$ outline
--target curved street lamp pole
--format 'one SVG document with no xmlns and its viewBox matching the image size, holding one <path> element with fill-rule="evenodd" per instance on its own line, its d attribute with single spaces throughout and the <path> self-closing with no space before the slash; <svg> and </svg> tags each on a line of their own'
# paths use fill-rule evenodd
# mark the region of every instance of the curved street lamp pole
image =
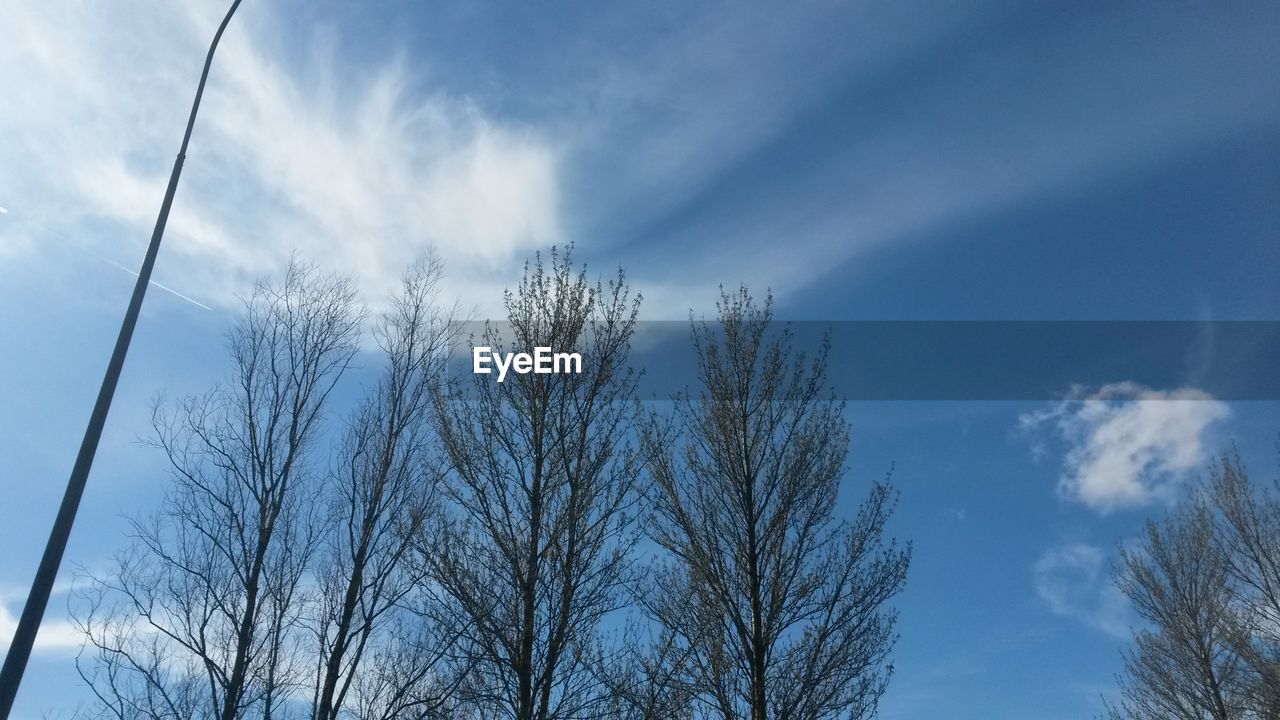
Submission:
<svg viewBox="0 0 1280 720">
<path fill-rule="evenodd" d="M 48 602 L 102 432 L 152 272 L 177 186 L 199 106 L 216 47 L 241 0 L 234 0 L 214 36 L 207 55 L 180 149 L 177 155 L 152 235 L 117 339 L 54 524 L 19 622 L 0 673 L 0 720 L 8 720 L 10 712 Z"/>
</svg>

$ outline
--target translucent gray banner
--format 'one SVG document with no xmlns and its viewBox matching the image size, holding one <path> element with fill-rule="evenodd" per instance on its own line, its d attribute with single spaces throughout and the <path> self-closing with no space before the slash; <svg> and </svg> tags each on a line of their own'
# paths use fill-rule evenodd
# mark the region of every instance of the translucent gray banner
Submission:
<svg viewBox="0 0 1280 720">
<path fill-rule="evenodd" d="M 1280 321 L 922 321 L 774 322 L 768 333 L 774 339 L 789 331 L 789 346 L 811 357 L 829 336 L 828 378 L 836 395 L 851 400 L 1060 400 L 1076 386 L 1092 387 L 1130 381 L 1153 389 L 1196 388 L 1222 400 L 1280 400 Z M 689 322 L 639 322 L 632 344 L 631 365 L 642 371 L 637 392 L 642 399 L 664 399 L 698 387 L 697 364 Z M 483 344 L 484 323 L 463 323 L 452 373 L 471 375 L 471 345 Z M 533 350 L 511 346 L 509 329 L 503 322 L 490 325 L 510 353 Z"/>
</svg>

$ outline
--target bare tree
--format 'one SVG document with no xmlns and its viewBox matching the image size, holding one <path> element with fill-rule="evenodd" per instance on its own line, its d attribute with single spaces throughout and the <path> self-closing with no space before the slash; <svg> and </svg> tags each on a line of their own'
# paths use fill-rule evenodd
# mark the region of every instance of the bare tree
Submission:
<svg viewBox="0 0 1280 720">
<path fill-rule="evenodd" d="M 634 626 L 627 629 L 619 642 L 599 648 L 594 671 L 612 701 L 604 716 L 621 720 L 677 720 L 693 718 L 694 688 L 687 680 L 690 666 L 690 652 L 671 631 L 659 629 L 655 631 Z"/>
<path fill-rule="evenodd" d="M 770 338 L 772 301 L 757 307 L 745 288 L 720 298 L 718 325 L 695 325 L 693 336 L 702 388 L 699 397 L 679 399 L 672 419 L 653 418 L 643 429 L 644 453 L 654 484 L 652 539 L 670 556 L 653 570 L 651 585 L 642 602 L 653 619 L 683 651 L 684 680 L 699 704 L 698 717 L 814 720 L 837 717 L 864 718 L 873 715 L 889 680 L 896 614 L 887 604 L 904 586 L 911 551 L 883 537 L 897 497 L 888 482 L 876 483 L 850 523 L 836 519 L 834 510 L 848 448 L 849 431 L 842 404 L 830 398 L 825 380 L 827 345 L 809 361 L 792 349 L 789 331 Z"/>
<path fill-rule="evenodd" d="M 385 364 L 380 379 L 353 411 L 338 450 L 330 485 L 331 505 L 317 570 L 319 603 L 316 626 L 320 648 L 312 720 L 335 720 L 354 693 L 354 715 L 364 718 L 424 717 L 443 704 L 449 670 L 443 666 L 450 642 L 416 605 L 424 579 L 420 564 L 410 563 L 409 548 L 437 507 L 440 472 L 432 457 L 430 427 L 431 385 L 443 375 L 453 332 L 451 308 L 442 306 L 437 293 L 443 266 L 431 258 L 415 265 L 404 276 L 400 290 L 373 330 Z"/>
<path fill-rule="evenodd" d="M 1136 632 L 1133 647 L 1124 653 L 1125 674 L 1121 680 L 1122 703 L 1112 714 L 1133 718 L 1160 718 L 1229 720 L 1246 716 L 1239 700 L 1243 669 L 1231 646 L 1230 591 L 1227 563 L 1215 543 L 1212 510 L 1204 500 L 1196 500 L 1160 524 L 1149 520 L 1138 548 L 1121 548 L 1115 583 L 1150 627 Z"/>
<path fill-rule="evenodd" d="M 1232 647 L 1249 673 L 1246 689 L 1249 704 L 1258 710 L 1258 717 L 1280 718 L 1280 497 L 1277 493 L 1278 479 L 1268 488 L 1251 482 L 1248 471 L 1235 450 L 1218 459 L 1211 471 L 1210 495 L 1218 511 L 1219 520 L 1215 536 L 1233 581 L 1234 590 Z"/>
<path fill-rule="evenodd" d="M 100 701 L 100 715 L 121 718 L 232 718 L 287 715 L 286 705 L 306 676 L 299 645 L 302 582 L 317 539 L 311 501 L 319 484 L 311 457 L 329 394 L 356 351 L 361 312 L 350 280 L 320 274 L 314 267 L 292 263 L 278 286 L 260 282 L 228 339 L 235 370 L 234 379 L 205 395 L 183 399 L 170 411 L 158 403 L 154 416 L 155 442 L 168 458 L 174 480 L 157 512 L 134 523 L 134 546 L 121 554 L 115 574 L 95 579 L 76 618 L 87 639 L 77 667 Z"/>
<path fill-rule="evenodd" d="M 1148 521 L 1142 540 L 1134 547 L 1122 548 L 1115 572 L 1115 584 L 1128 598 L 1146 625 L 1135 632 L 1133 646 L 1125 651 L 1119 703 L 1107 710 L 1113 718 L 1201 720 L 1272 720 L 1280 716 L 1280 569 L 1280 503 L 1273 488 L 1261 488 L 1252 483 L 1239 455 L 1233 451 L 1214 461 L 1207 486 L 1193 486 L 1181 506 L 1162 522 Z"/>
<path fill-rule="evenodd" d="M 601 620 L 621 604 L 632 538 L 629 512 L 640 467 L 625 443 L 634 385 L 627 361 L 639 300 L 631 296 L 621 271 L 609 284 L 593 284 L 571 264 L 570 254 L 551 251 L 549 266 L 538 256 L 515 291 L 505 293 L 508 326 L 486 325 L 482 342 L 498 351 L 532 352 L 537 347 L 582 354 L 581 374 L 511 374 L 498 383 L 494 375 L 473 374 L 469 383 L 456 382 L 437 398 L 435 420 L 450 466 L 449 497 L 452 511 L 420 549 L 443 599 L 441 622 L 457 630 L 472 667 L 463 693 L 475 717 L 550 720 L 596 717 L 609 702 L 589 668 Z"/>
</svg>

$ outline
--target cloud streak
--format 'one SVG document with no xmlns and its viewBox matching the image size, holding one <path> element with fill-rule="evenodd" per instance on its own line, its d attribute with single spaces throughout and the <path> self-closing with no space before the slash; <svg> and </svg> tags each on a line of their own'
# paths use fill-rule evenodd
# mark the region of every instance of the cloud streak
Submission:
<svg viewBox="0 0 1280 720">
<path fill-rule="evenodd" d="M 1115 7 L 1102 19 L 1062 15 L 1056 23 L 1022 25 L 1019 10 L 973 7 L 947 17 L 940 30 L 912 18 L 879 25 L 851 11 L 802 29 L 785 49 L 755 40 L 727 20 L 698 42 L 758 48 L 746 58 L 723 53 L 751 69 L 717 71 L 715 63 L 656 71 L 663 95 L 648 102 L 669 108 L 660 132 L 613 138 L 622 148 L 655 144 L 680 150 L 639 153 L 635 192 L 653 215 L 634 232 L 639 257 L 654 243 L 682 256 L 678 267 L 664 268 L 661 283 L 650 296 L 678 298 L 681 292 L 698 293 L 698 279 L 769 285 L 781 296 L 805 288 L 856 256 L 890 246 L 948 236 L 958 226 L 1084 191 L 1099 182 L 1127 177 L 1273 119 L 1280 106 L 1269 27 L 1244 13 L 1191 18 L 1129 6 Z M 661 192 L 646 192 L 645 172 L 662 176 Z M 822 48 L 828 57 L 804 65 L 804 48 Z M 617 114 L 634 111 L 634 97 L 614 98 Z M 875 58 L 857 54 L 864 41 L 878 45 Z M 777 34 L 797 30 L 783 23 Z"/>
</svg>

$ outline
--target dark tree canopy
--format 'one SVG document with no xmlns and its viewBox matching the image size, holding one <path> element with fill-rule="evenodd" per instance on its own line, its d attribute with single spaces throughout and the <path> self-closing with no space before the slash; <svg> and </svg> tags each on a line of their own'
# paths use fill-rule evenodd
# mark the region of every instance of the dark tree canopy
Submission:
<svg viewBox="0 0 1280 720">
<path fill-rule="evenodd" d="M 121 718 L 225 719 L 277 714 L 301 684 L 307 668 L 298 650 L 303 645 L 304 579 L 320 536 L 314 495 L 319 483 L 316 456 L 329 395 L 355 354 L 362 313 L 352 282 L 295 262 L 278 283 L 260 283 L 227 339 L 234 370 L 232 379 L 208 393 L 157 406 L 154 416 L 155 442 L 169 460 L 172 482 L 158 511 L 134 522 L 134 545 L 120 555 L 115 573 L 94 580 L 77 618 L 87 640 L 77 667 L 101 703 L 100 716 Z"/>
<path fill-rule="evenodd" d="M 891 675 L 896 616 L 889 603 L 904 584 L 911 551 L 885 536 L 897 495 L 887 481 L 875 483 L 850 518 L 836 512 L 850 436 L 842 405 L 829 396 L 824 345 L 808 360 L 772 322 L 770 301 L 758 308 L 745 290 L 722 298 L 718 323 L 694 326 L 701 390 L 660 415 L 638 402 L 631 353 L 640 301 L 622 274 L 596 282 L 562 250 L 527 263 L 521 282 L 504 296 L 506 317 L 469 341 L 501 354 L 545 349 L 582 356 L 577 372 L 451 375 L 450 357 L 460 333 L 453 306 L 440 299 L 442 266 L 429 259 L 410 267 L 385 310 L 369 319 L 350 279 L 294 262 L 276 282 L 261 282 L 229 334 L 230 379 L 205 394 L 156 404 L 153 443 L 168 460 L 170 479 L 158 510 L 135 521 L 130 542 L 110 572 L 89 579 L 72 608 L 86 641 L 76 665 L 98 701 L 80 716 L 141 720 L 490 720 L 815 720 L 871 717 Z M 371 372 L 342 408 L 331 407 L 336 389 L 357 356 Z M 360 352 L 360 328 L 370 327 L 374 343 Z"/>
<path fill-rule="evenodd" d="M 583 355 L 582 374 L 511 374 L 500 384 L 490 375 L 473 375 L 470 382 L 452 384 L 436 398 L 436 423 L 448 464 L 451 510 L 421 554 L 441 592 L 441 622 L 457 630 L 471 668 L 464 693 L 480 717 L 522 720 L 562 720 L 597 717 L 608 701 L 585 660 L 595 649 L 600 621 L 622 604 L 633 534 L 628 512 L 635 501 L 640 466 L 626 441 L 635 381 L 627 363 L 639 300 L 631 295 L 621 272 L 608 284 L 592 284 L 566 253 L 552 252 L 547 265 L 538 256 L 515 291 L 506 293 L 507 325 L 487 325 L 482 342 L 500 351 L 549 347 L 558 352 L 579 352 Z"/>
<path fill-rule="evenodd" d="M 693 335 L 701 386 L 696 397 L 680 399 L 672 417 L 651 419 L 642 430 L 646 465 L 653 479 L 651 537 L 663 553 L 641 602 L 661 631 L 661 648 L 675 663 L 696 717 L 771 720 L 873 716 L 892 670 L 888 660 L 894 641 L 895 612 L 886 604 L 903 588 L 911 552 L 883 536 L 897 496 L 887 482 L 875 483 L 853 519 L 838 519 L 835 508 L 849 445 L 849 429 L 841 403 L 832 399 L 825 379 L 827 347 L 808 358 L 792 347 L 790 333 L 773 325 L 771 298 L 759 307 L 744 289 L 722 295 L 717 324 L 695 324 Z"/>
<path fill-rule="evenodd" d="M 1135 631 L 1133 646 L 1125 651 L 1119 704 L 1108 708 L 1113 718 L 1199 720 L 1272 720 L 1280 716 L 1280 496 L 1275 485 L 1268 487 L 1253 483 L 1240 457 L 1232 451 L 1215 461 L 1208 485 L 1194 487 L 1182 506 L 1163 522 L 1149 521 L 1139 544 L 1123 549 L 1115 573 L 1116 586 L 1130 599 L 1144 625 Z"/>
</svg>

